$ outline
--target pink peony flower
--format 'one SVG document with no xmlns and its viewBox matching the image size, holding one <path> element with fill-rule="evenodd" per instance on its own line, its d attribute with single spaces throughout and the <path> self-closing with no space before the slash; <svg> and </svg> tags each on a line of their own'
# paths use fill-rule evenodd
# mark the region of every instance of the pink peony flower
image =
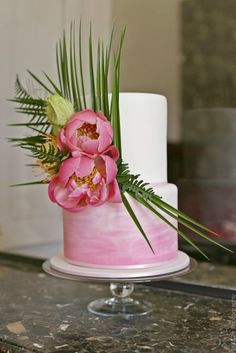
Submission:
<svg viewBox="0 0 236 353">
<path fill-rule="evenodd" d="M 114 156 L 114 148 L 107 151 L 107 153 L 100 155 L 93 159 L 83 155 L 69 158 L 61 164 L 58 175 L 49 183 L 48 193 L 51 200 L 66 210 L 74 212 L 79 211 L 88 205 L 94 206 L 98 206 L 107 201 L 112 202 L 122 202 L 119 187 L 116 179 L 117 167 L 113 158 Z"/>
<path fill-rule="evenodd" d="M 84 110 L 74 114 L 69 120 L 65 127 L 60 130 L 58 137 L 58 141 L 59 147 L 63 147 L 67 148 L 71 152 L 82 152 L 89 156 L 94 156 L 102 153 L 111 145 L 113 138 L 113 131 L 112 127 L 110 123 L 105 116 L 101 113 L 95 112 L 91 110 Z"/>
</svg>

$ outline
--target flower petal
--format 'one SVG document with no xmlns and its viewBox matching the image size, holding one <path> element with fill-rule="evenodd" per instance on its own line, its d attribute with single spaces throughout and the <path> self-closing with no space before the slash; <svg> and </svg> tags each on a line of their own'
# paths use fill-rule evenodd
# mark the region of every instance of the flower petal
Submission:
<svg viewBox="0 0 236 353">
<path fill-rule="evenodd" d="M 68 181 L 69 177 L 71 177 L 75 172 L 78 168 L 80 164 L 80 157 L 74 158 L 76 157 L 71 157 L 62 162 L 62 163 L 59 170 L 59 178 L 60 182 L 62 182 L 64 186 Z"/>
<path fill-rule="evenodd" d="M 108 122 L 108 120 L 105 115 L 101 112 L 98 112 L 96 113 L 98 117 L 102 120 L 106 122 Z"/>
<path fill-rule="evenodd" d="M 84 142 L 81 145 L 81 149 L 82 151 L 91 155 L 93 155 L 97 154 L 98 146 L 99 143 L 98 140 L 88 140 Z"/>
<path fill-rule="evenodd" d="M 104 160 L 105 164 L 106 180 L 106 184 L 108 184 L 112 182 L 115 178 L 117 174 L 117 166 L 113 159 L 108 156 L 104 155 L 99 156 Z"/>
<path fill-rule="evenodd" d="M 105 122 L 100 119 L 98 119 L 97 122 L 97 130 L 99 134 L 98 142 L 99 141 L 98 151 L 101 153 L 112 143 L 113 135 L 113 131 L 110 124 Z"/>
<path fill-rule="evenodd" d="M 59 180 L 58 176 L 57 176 L 53 178 L 50 182 L 48 186 L 48 193 L 49 197 L 52 202 L 56 202 L 55 198 L 54 193 L 55 188 L 59 181 Z"/>
<path fill-rule="evenodd" d="M 109 146 L 103 153 L 103 155 L 106 155 L 110 157 L 115 161 L 117 161 L 119 158 L 119 151 L 117 147 L 113 145 Z"/>
<path fill-rule="evenodd" d="M 109 202 L 116 203 L 122 203 L 121 193 L 120 190 L 117 180 L 115 179 L 109 186 L 109 196 L 107 201 Z"/>
<path fill-rule="evenodd" d="M 67 138 L 69 138 L 73 135 L 74 131 L 75 131 L 80 128 L 83 124 L 83 122 L 79 117 L 79 113 L 75 113 L 70 119 L 64 129 L 65 129 L 65 134 Z"/>
<path fill-rule="evenodd" d="M 93 110 L 87 109 L 85 110 L 84 110 L 78 113 L 77 116 L 81 121 L 91 124 L 96 124 L 97 116 L 97 115 Z"/>
<path fill-rule="evenodd" d="M 95 164 L 93 159 L 90 158 L 86 156 L 81 156 L 80 158 L 80 162 L 78 168 L 75 173 L 76 173 L 76 176 L 80 177 L 84 177 L 90 174 L 93 170 Z"/>
</svg>

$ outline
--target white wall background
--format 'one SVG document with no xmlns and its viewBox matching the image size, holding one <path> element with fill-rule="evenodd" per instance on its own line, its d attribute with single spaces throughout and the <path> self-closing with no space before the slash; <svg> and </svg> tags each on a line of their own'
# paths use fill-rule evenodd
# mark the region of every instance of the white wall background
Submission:
<svg viewBox="0 0 236 353">
<path fill-rule="evenodd" d="M 0 135 L 1 139 L 0 152 L 0 211 L 0 246 L 5 248 L 14 245 L 44 242 L 50 242 L 61 238 L 62 231 L 61 222 L 61 210 L 55 205 L 48 201 L 47 186 L 40 186 L 9 188 L 8 185 L 33 180 L 31 169 L 23 166 L 30 162 L 24 155 L 24 151 L 12 147 L 4 140 L 8 136 L 24 135 L 23 129 L 9 128 L 7 124 L 20 121 L 23 117 L 14 113 L 13 104 L 5 100 L 14 96 L 14 81 L 17 73 L 22 77 L 26 77 L 25 72 L 27 68 L 38 74 L 43 70 L 49 73 L 55 73 L 55 43 L 61 35 L 63 28 L 67 27 L 72 20 L 82 17 L 84 25 L 84 34 L 87 39 L 90 19 L 96 30 L 95 34 L 106 38 L 110 31 L 110 0 L 104 0 L 94 1 L 88 0 L 0 0 L 0 47 L 1 53 L 0 78 Z"/>
<path fill-rule="evenodd" d="M 62 234 L 61 217 L 61 210 L 47 199 L 47 186 L 37 186 L 13 188 L 8 188 L 10 184 L 33 180 L 31 169 L 23 166 L 28 160 L 24 155 L 24 151 L 12 148 L 6 141 L 5 137 L 10 136 L 23 135 L 23 129 L 9 128 L 7 124 L 20 121 L 20 116 L 14 113 L 13 104 L 5 100 L 14 96 L 14 84 L 16 73 L 25 78 L 26 85 L 29 83 L 24 70 L 28 68 L 39 75 L 42 70 L 51 73 L 55 73 L 55 44 L 62 33 L 62 29 L 69 26 L 71 20 L 83 18 L 84 37 L 87 38 L 89 22 L 93 22 L 95 37 L 108 38 L 113 22 L 119 29 L 127 24 L 127 32 L 122 61 L 122 91 L 139 91 L 161 93 L 167 96 L 169 104 L 169 138 L 176 141 L 179 135 L 178 118 L 180 109 L 179 96 L 179 1 L 173 0 L 47 0 L 0 0 L 0 49 L 1 53 L 0 78 L 0 213 L 0 248 L 25 244 L 35 244 L 43 242 L 49 242 L 60 239 Z"/>
<path fill-rule="evenodd" d="M 168 100 L 168 139 L 172 141 L 178 141 L 180 134 L 179 123 L 180 109 L 180 66 L 181 62 L 180 47 L 180 12 L 181 0 L 114 0 L 112 10 L 114 20 L 122 27 L 127 25 L 127 29 L 123 53 L 122 66 L 122 76 L 121 89 L 124 91 L 138 91 L 164 94 Z"/>
</svg>

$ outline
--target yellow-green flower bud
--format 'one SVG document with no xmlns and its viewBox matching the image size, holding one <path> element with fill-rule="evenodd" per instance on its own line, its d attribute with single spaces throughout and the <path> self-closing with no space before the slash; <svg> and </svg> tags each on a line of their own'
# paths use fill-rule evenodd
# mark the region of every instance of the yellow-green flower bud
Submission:
<svg viewBox="0 0 236 353">
<path fill-rule="evenodd" d="M 53 129 L 53 133 L 56 134 L 60 128 L 64 126 L 67 122 L 70 117 L 74 114 L 74 109 L 72 103 L 67 100 L 64 98 L 58 95 L 52 95 L 47 98 L 46 113 L 49 121 L 52 125 Z"/>
</svg>

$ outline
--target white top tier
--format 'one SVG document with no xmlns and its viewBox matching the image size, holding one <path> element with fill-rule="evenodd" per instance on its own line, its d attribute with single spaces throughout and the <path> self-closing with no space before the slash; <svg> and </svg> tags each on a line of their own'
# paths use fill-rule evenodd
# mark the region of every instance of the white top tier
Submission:
<svg viewBox="0 0 236 353">
<path fill-rule="evenodd" d="M 167 102 L 165 97 L 161 95 L 145 93 L 120 93 L 120 103 L 121 135 L 122 141 L 122 156 L 125 162 L 129 163 L 130 171 L 135 174 L 141 174 L 142 179 L 146 182 L 152 183 L 163 182 L 167 182 Z"/>
</svg>

